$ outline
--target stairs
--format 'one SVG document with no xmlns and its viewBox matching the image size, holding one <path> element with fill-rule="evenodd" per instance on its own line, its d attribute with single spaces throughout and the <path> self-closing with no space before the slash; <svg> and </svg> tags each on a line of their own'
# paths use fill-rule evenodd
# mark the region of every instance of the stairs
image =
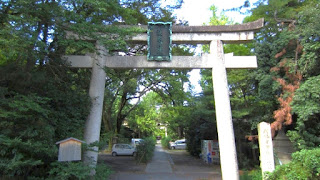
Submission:
<svg viewBox="0 0 320 180">
<path fill-rule="evenodd" d="M 286 135 L 283 129 L 278 132 L 278 134 L 273 140 L 274 153 L 276 154 L 279 159 L 275 158 L 276 164 L 278 164 L 280 159 L 282 164 L 286 164 L 290 162 L 292 158 L 291 159 L 291 155 L 294 151 L 293 145 L 289 139 Z"/>
</svg>

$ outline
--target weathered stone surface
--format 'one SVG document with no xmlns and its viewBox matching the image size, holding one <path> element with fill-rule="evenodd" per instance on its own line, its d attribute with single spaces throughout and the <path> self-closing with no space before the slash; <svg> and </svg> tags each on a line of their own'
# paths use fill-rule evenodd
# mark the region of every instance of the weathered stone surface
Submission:
<svg viewBox="0 0 320 180">
<path fill-rule="evenodd" d="M 172 33 L 211 33 L 230 32 L 235 32 L 252 31 L 256 31 L 260 29 L 264 26 L 264 19 L 262 18 L 252 22 L 242 24 L 230 25 L 224 25 L 214 26 L 210 25 L 202 26 L 189 26 L 173 25 L 172 28 Z M 147 31 L 147 25 L 134 26 L 130 26 L 125 25 L 121 26 L 125 28 L 133 27 L 137 27 Z"/>
<path fill-rule="evenodd" d="M 252 22 L 241 24 L 234 25 L 230 25 L 210 26 L 173 26 L 172 31 L 175 33 L 204 33 L 223 32 L 240 32 L 247 31 L 258 30 L 262 28 L 264 24 L 264 19 L 259 19 L 259 20 Z"/>
<path fill-rule="evenodd" d="M 229 88 L 227 80 L 227 75 L 225 66 L 224 61 L 223 46 L 223 42 L 216 40 L 218 41 L 213 41 L 210 45 L 210 52 L 212 55 L 212 60 L 214 64 L 212 70 L 212 76 L 213 84 L 216 115 L 217 127 L 219 143 L 220 157 L 221 168 L 222 174 L 222 178 L 226 180 L 239 180 L 239 175 L 237 159 L 237 155 L 235 145 L 235 141 L 233 128 L 232 117 L 229 93 Z"/>
<path fill-rule="evenodd" d="M 245 32 L 231 32 L 211 33 L 172 33 L 172 37 L 171 35 L 173 45 L 174 44 L 208 44 L 213 40 L 221 40 L 225 43 L 234 43 L 247 42 L 253 39 L 254 37 L 254 32 L 252 31 L 247 31 Z M 138 43 L 145 44 L 148 38 L 147 34 L 140 34 L 131 38 L 133 39 L 129 40 Z"/>
<path fill-rule="evenodd" d="M 63 56 L 62 59 L 66 60 L 68 64 L 72 67 L 81 68 L 92 68 L 92 58 L 91 56 L 75 55 L 70 55 L 68 56 Z"/>
<path fill-rule="evenodd" d="M 261 164 L 260 164 L 263 176 L 263 179 L 267 179 L 264 176 L 265 172 L 272 172 L 274 169 L 274 161 L 273 144 L 272 139 L 270 123 L 262 122 L 258 124 L 259 145 L 260 153 L 260 160 Z"/>
<path fill-rule="evenodd" d="M 138 68 L 153 69 L 175 68 L 177 69 L 199 69 L 203 68 L 206 69 L 210 69 L 214 67 L 214 64 L 212 60 L 212 55 L 205 54 L 202 56 L 173 56 L 172 61 L 170 62 L 147 61 L 147 56 L 113 56 L 105 57 L 106 67 L 110 68 L 119 69 L 124 69 L 133 68 L 140 69 Z M 225 67 L 228 68 L 239 68 L 237 69 L 244 68 L 257 68 L 257 61 L 255 56 L 235 56 L 231 53 L 229 54 L 225 54 Z M 84 68 L 92 68 L 92 61 L 90 56 L 65 56 L 66 60 L 71 64 L 71 67 Z"/>
<path fill-rule="evenodd" d="M 84 134 L 84 140 L 88 145 L 95 142 L 99 142 L 100 137 L 101 121 L 103 107 L 104 93 L 105 87 L 106 73 L 104 69 L 105 60 L 104 55 L 106 50 L 101 45 L 97 44 L 98 53 L 94 55 L 92 59 L 93 59 L 94 63 L 93 64 L 91 77 L 89 90 L 89 94 L 91 101 L 91 107 L 90 112 L 86 121 L 85 129 Z M 92 150 L 87 150 L 84 154 L 84 161 L 90 165 L 95 166 L 97 162 L 98 156 L 98 147 L 94 146 L 96 147 L 92 147 Z"/>
<path fill-rule="evenodd" d="M 213 40 L 221 40 L 225 43 L 239 43 L 248 42 L 254 38 L 254 32 L 262 28 L 264 24 L 264 19 L 260 19 L 253 22 L 242 24 L 233 25 L 215 26 L 172 26 L 172 44 L 209 44 Z M 148 27 L 146 25 L 134 26 L 129 26 L 123 25 L 125 26 L 119 26 L 124 28 L 135 27 L 142 28 L 140 29 L 145 30 L 145 32 L 137 35 L 127 40 L 137 43 L 147 44 L 147 38 L 148 40 L 147 31 Z M 68 38 L 72 38 L 87 40 L 92 40 L 89 38 L 83 37 L 79 38 L 78 35 L 71 33 L 73 32 L 68 32 L 67 35 Z"/>
</svg>

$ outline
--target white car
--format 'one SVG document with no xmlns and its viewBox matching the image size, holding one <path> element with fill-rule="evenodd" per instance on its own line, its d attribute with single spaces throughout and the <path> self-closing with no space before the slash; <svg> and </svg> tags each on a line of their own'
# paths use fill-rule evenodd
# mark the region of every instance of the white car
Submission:
<svg viewBox="0 0 320 180">
<path fill-rule="evenodd" d="M 186 140 L 184 139 L 180 139 L 182 140 L 178 140 L 171 144 L 170 145 L 171 147 L 169 148 L 174 149 L 186 149 Z"/>
<path fill-rule="evenodd" d="M 142 139 L 132 138 L 131 143 L 130 145 L 136 148 L 136 146 L 142 143 L 143 143 L 144 140 Z"/>
<path fill-rule="evenodd" d="M 112 148 L 112 156 L 125 155 L 130 155 L 135 156 L 136 154 L 136 148 L 135 148 L 128 144 L 114 144 Z"/>
</svg>

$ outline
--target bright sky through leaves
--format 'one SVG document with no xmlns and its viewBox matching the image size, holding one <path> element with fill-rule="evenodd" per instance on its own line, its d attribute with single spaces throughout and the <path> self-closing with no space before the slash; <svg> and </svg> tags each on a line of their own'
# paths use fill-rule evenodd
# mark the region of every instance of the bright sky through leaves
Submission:
<svg viewBox="0 0 320 180">
<path fill-rule="evenodd" d="M 184 0 L 184 4 L 182 5 L 181 9 L 176 10 L 174 14 L 176 15 L 179 20 L 184 20 L 188 21 L 189 25 L 193 26 L 198 25 L 208 24 L 209 20 L 212 15 L 212 11 L 211 13 L 210 8 L 214 4 L 218 9 L 218 15 L 224 10 L 235 8 L 239 7 L 243 5 L 245 0 L 222 0 L 224 1 L 218 0 Z M 200 69 L 195 69 L 197 70 L 193 70 L 189 73 L 190 75 L 190 80 L 195 89 L 193 90 L 197 93 L 201 92 L 202 90 L 199 84 L 200 76 Z M 236 23 L 242 23 L 243 18 L 247 16 L 240 13 L 241 12 L 232 11 L 226 11 L 225 14 Z M 170 0 L 165 0 L 166 3 L 170 3 Z M 251 4 L 255 1 L 250 0 Z M 246 10 L 245 8 L 242 12 L 244 13 Z"/>
<path fill-rule="evenodd" d="M 176 14 L 179 20 L 180 19 L 187 20 L 189 23 L 189 25 L 201 25 L 204 23 L 208 23 L 211 16 L 212 16 L 212 11 L 211 13 L 210 8 L 213 4 L 214 5 L 218 8 L 218 13 L 219 15 L 222 10 L 225 10 L 239 7 L 243 5 L 245 0 L 213 0 L 184 0 L 184 4 L 182 5 L 181 9 L 175 11 Z M 246 15 L 241 14 L 238 12 L 232 11 L 228 11 L 224 13 L 232 19 L 237 23 L 241 23 L 243 19 Z M 245 13 L 245 10 L 241 11 Z"/>
</svg>

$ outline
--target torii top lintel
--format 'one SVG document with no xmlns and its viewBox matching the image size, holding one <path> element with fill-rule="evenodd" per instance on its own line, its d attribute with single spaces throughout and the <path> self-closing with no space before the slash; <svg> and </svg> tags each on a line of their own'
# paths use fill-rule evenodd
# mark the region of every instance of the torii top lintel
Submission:
<svg viewBox="0 0 320 180">
<path fill-rule="evenodd" d="M 211 42 L 209 41 L 216 40 L 221 40 L 225 43 L 240 43 L 252 40 L 254 37 L 254 32 L 260 30 L 264 25 L 264 20 L 263 18 L 256 21 L 242 24 L 232 25 L 207 26 L 182 26 L 176 25 L 172 26 L 172 43 L 179 44 L 207 44 Z M 147 33 L 142 33 L 132 38 L 131 41 L 139 43 L 146 43 L 147 39 Z M 147 26 L 143 25 L 137 27 L 147 31 Z M 127 25 L 123 27 L 128 27 Z"/>
<path fill-rule="evenodd" d="M 192 26 L 174 25 L 172 27 L 172 33 L 208 33 L 231 32 L 250 31 L 256 31 L 261 29 L 264 25 L 264 19 L 262 18 L 255 21 L 247 23 L 242 24 L 228 25 L 219 25 L 215 26 L 211 25 L 199 26 Z M 147 31 L 148 27 L 147 25 L 139 25 L 141 26 L 136 26 Z M 126 25 L 125 25 L 124 27 L 130 27 Z"/>
</svg>

